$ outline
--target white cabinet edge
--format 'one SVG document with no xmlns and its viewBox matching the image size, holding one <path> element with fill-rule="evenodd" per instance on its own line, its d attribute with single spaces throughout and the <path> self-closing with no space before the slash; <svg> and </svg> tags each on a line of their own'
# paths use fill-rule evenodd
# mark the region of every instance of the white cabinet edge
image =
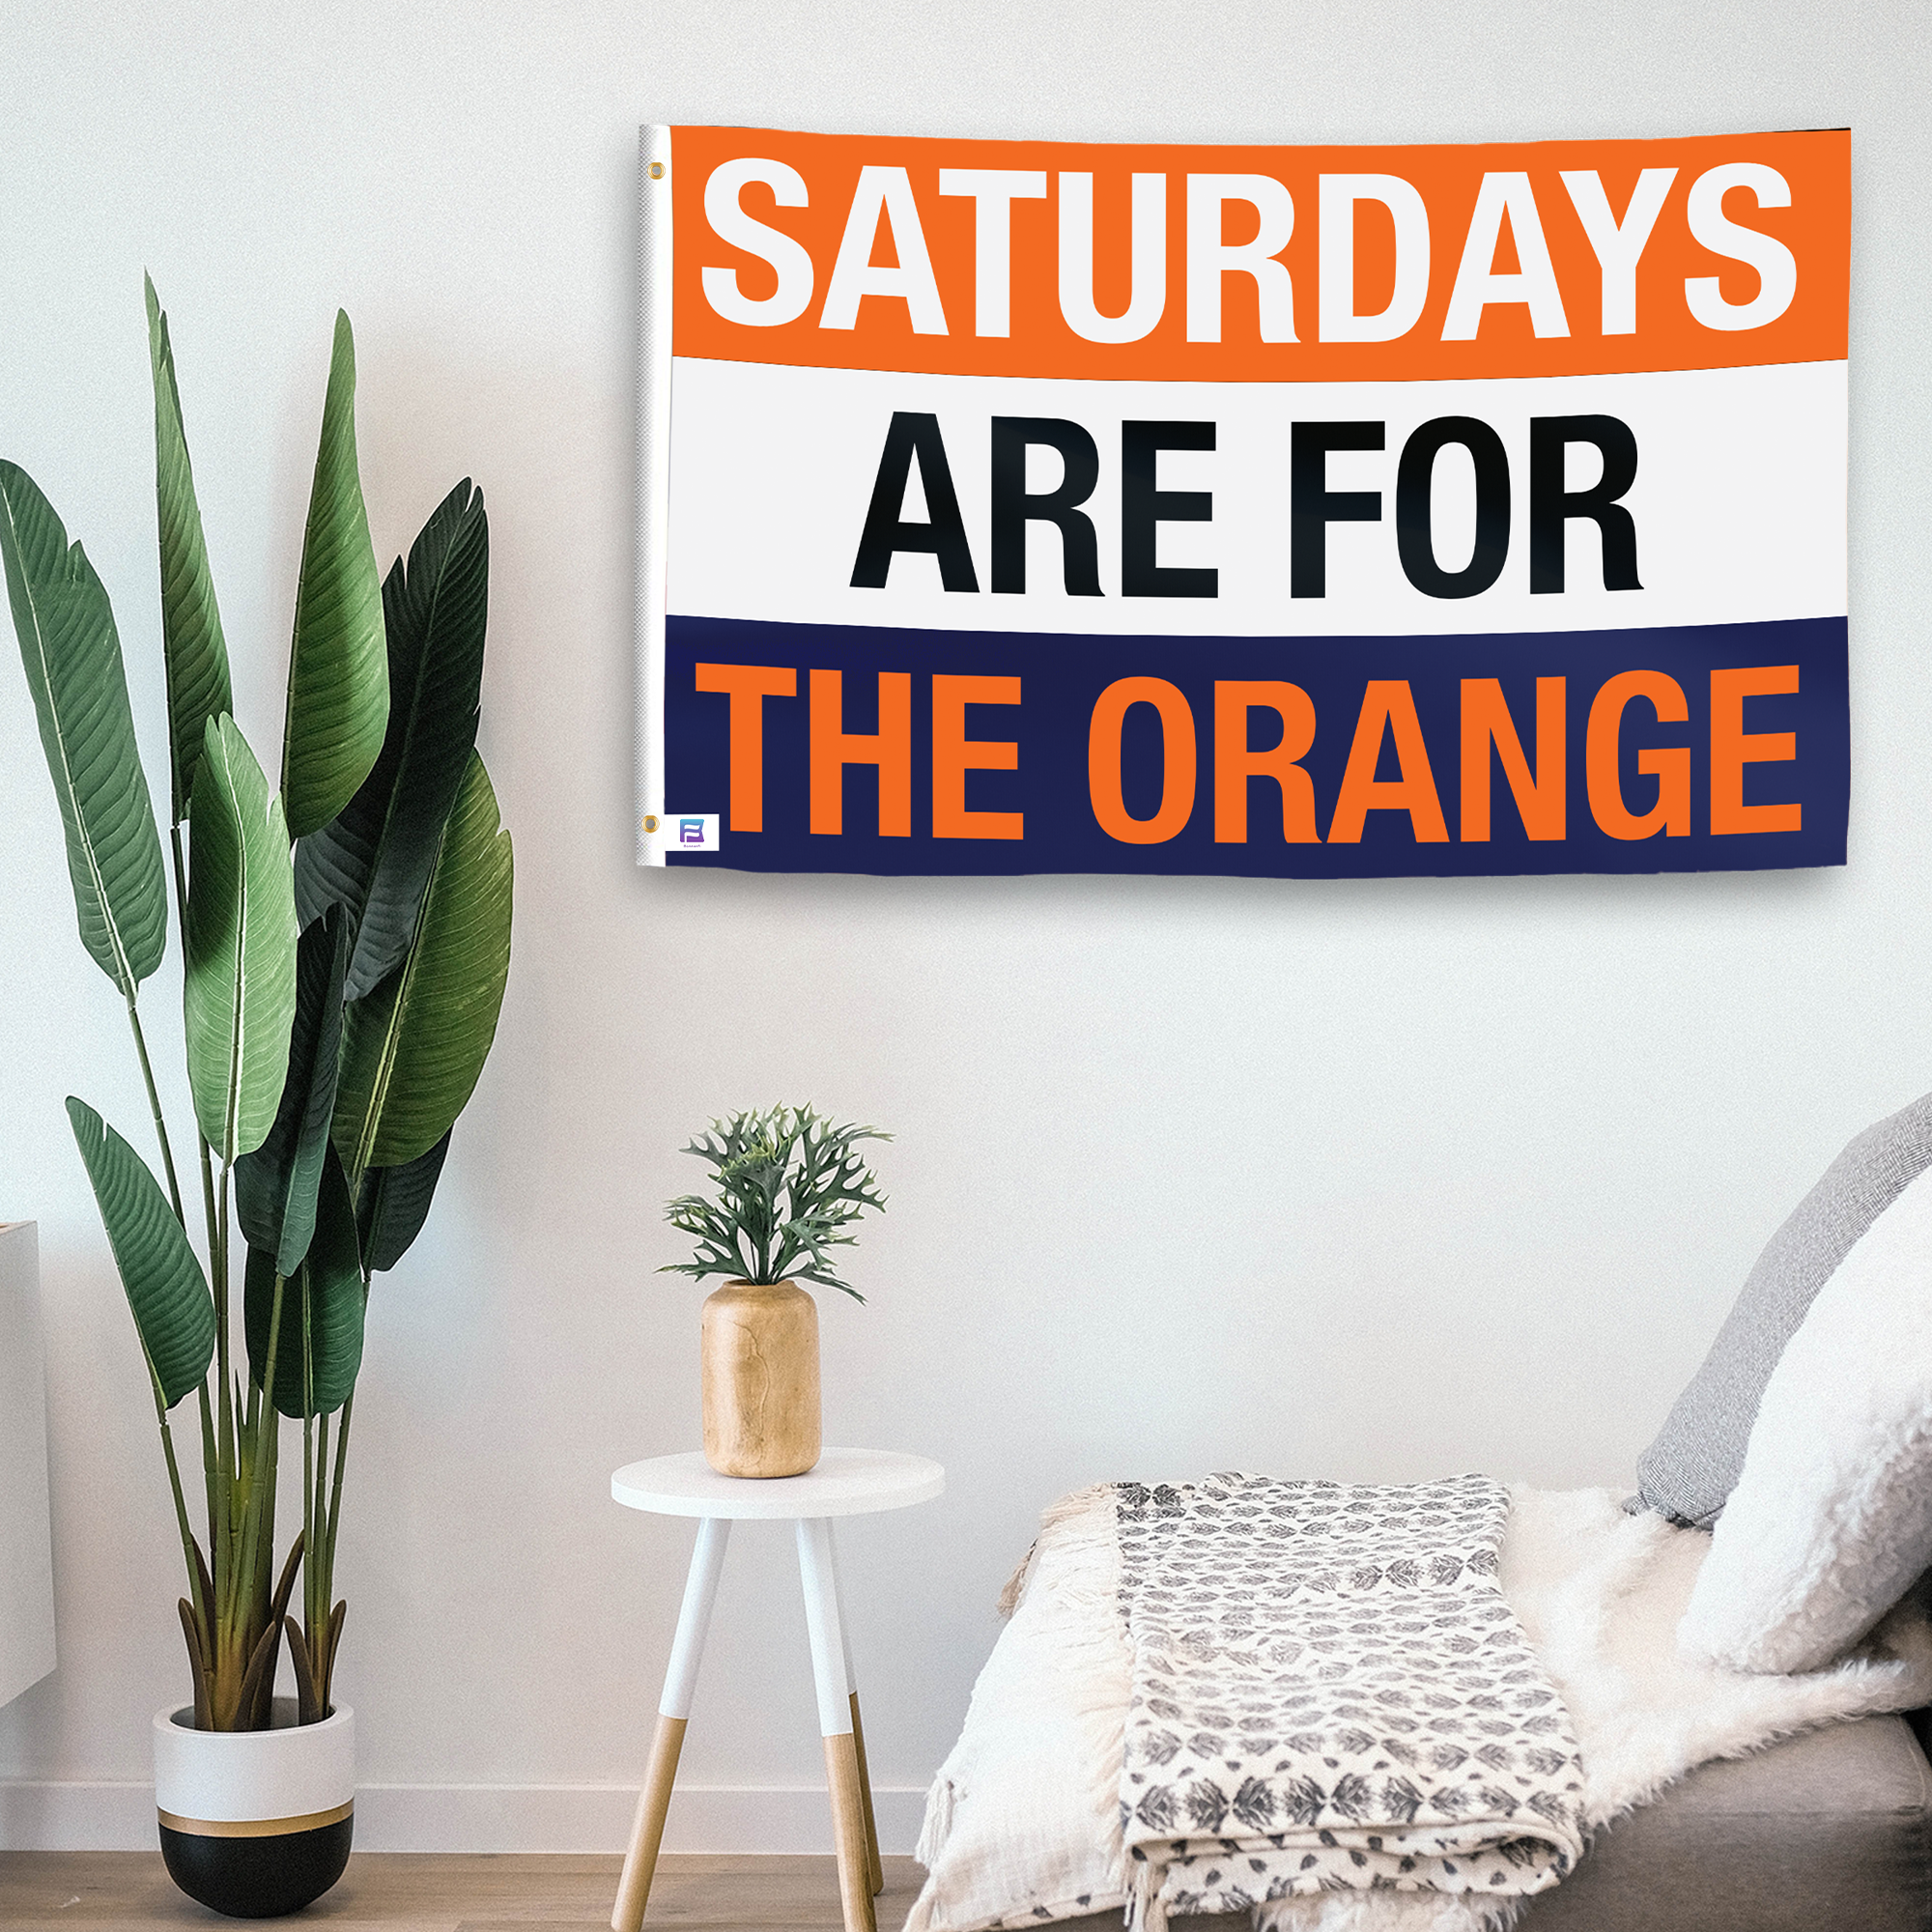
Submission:
<svg viewBox="0 0 1932 1932">
<path fill-rule="evenodd" d="M 37 1227 L 33 1222 L 0 1222 L 0 1706 L 7 1703 L 56 1667 L 47 1448 L 44 1357 L 39 1284 Z"/>
</svg>

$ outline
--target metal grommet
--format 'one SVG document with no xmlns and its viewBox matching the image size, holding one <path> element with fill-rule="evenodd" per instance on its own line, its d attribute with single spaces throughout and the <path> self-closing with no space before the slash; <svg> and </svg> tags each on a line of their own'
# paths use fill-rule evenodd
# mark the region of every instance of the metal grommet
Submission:
<svg viewBox="0 0 1932 1932">
<path fill-rule="evenodd" d="M 641 821 L 642 829 L 645 834 L 654 834 L 658 831 L 660 822 L 658 816 L 654 814 L 646 814 Z"/>
<path fill-rule="evenodd" d="M 648 167 L 649 178 L 653 181 L 661 180 L 665 173 L 665 164 L 661 161 L 651 161 Z"/>
</svg>

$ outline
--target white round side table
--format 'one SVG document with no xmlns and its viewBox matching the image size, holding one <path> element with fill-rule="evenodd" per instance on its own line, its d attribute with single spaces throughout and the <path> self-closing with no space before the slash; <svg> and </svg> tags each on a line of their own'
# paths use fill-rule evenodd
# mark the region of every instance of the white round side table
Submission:
<svg viewBox="0 0 1932 1932">
<path fill-rule="evenodd" d="M 700 1520 L 666 1678 L 649 1762 L 611 1922 L 614 1932 L 640 1932 L 731 1523 L 743 1520 L 793 1521 L 835 1828 L 845 1932 L 877 1932 L 872 1899 L 884 1884 L 849 1638 L 839 1586 L 833 1519 L 899 1509 L 936 1497 L 944 1491 L 944 1469 L 928 1458 L 885 1451 L 827 1447 L 812 1471 L 787 1479 L 742 1479 L 719 1475 L 697 1451 L 645 1460 L 622 1467 L 611 1476 L 611 1495 L 627 1508 Z"/>
</svg>

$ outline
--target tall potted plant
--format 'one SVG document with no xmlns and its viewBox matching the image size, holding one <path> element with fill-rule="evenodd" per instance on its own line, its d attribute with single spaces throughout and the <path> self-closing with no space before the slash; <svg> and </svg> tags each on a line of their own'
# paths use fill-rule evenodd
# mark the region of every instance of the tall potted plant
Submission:
<svg viewBox="0 0 1932 1932">
<path fill-rule="evenodd" d="M 188 1590 L 178 1606 L 190 1662 L 191 1702 L 155 1719 L 161 1847 L 178 1883 L 208 1905 L 250 1917 L 297 1910 L 340 1876 L 353 1832 L 353 1714 L 330 1699 L 346 1605 L 332 1595 L 350 1427 L 372 1275 L 392 1266 L 422 1228 L 450 1139 L 493 1041 L 508 970 L 513 873 L 510 841 L 475 745 L 487 607 L 488 533 L 480 492 L 459 483 L 384 582 L 378 574 L 355 461 L 354 337 L 338 313 L 297 595 L 279 781 L 273 788 L 233 717 L 228 659 L 187 450 L 167 320 L 148 283 L 171 805 L 166 861 L 136 743 L 119 639 L 106 589 L 43 494 L 19 466 L 0 461 L 0 560 L 62 823 L 83 946 L 124 996 L 162 1172 L 81 1099 L 67 1102 L 148 1368 Z M 164 956 L 171 912 L 182 941 L 186 1070 L 196 1127 L 186 1188 L 199 1194 L 200 1253 L 142 1026 L 138 994 Z M 282 1420 L 302 1425 L 302 1523 L 278 1569 L 273 1559 Z M 185 1485 L 172 1417 L 195 1397 L 201 1482 Z M 283 1633 L 294 1660 L 295 1699 L 272 1693 Z"/>
</svg>

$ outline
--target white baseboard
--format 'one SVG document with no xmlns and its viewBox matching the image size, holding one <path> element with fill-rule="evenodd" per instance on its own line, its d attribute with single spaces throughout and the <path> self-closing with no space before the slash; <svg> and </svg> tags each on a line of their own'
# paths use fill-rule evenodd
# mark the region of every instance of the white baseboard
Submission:
<svg viewBox="0 0 1932 1932">
<path fill-rule="evenodd" d="M 610 1786 L 373 1785 L 357 1787 L 355 1844 L 359 1851 L 621 1853 L 626 1846 L 637 1798 L 636 1787 Z M 677 1787 L 663 1840 L 667 1853 L 818 1854 L 831 1851 L 829 1796 L 823 1788 Z M 147 1850 L 156 1843 L 154 1788 L 146 1783 L 0 1780 L 0 1850 Z M 917 1840 L 925 1794 L 918 1788 L 880 1787 L 874 1793 L 881 1846 L 888 1855 L 909 1854 Z"/>
</svg>

